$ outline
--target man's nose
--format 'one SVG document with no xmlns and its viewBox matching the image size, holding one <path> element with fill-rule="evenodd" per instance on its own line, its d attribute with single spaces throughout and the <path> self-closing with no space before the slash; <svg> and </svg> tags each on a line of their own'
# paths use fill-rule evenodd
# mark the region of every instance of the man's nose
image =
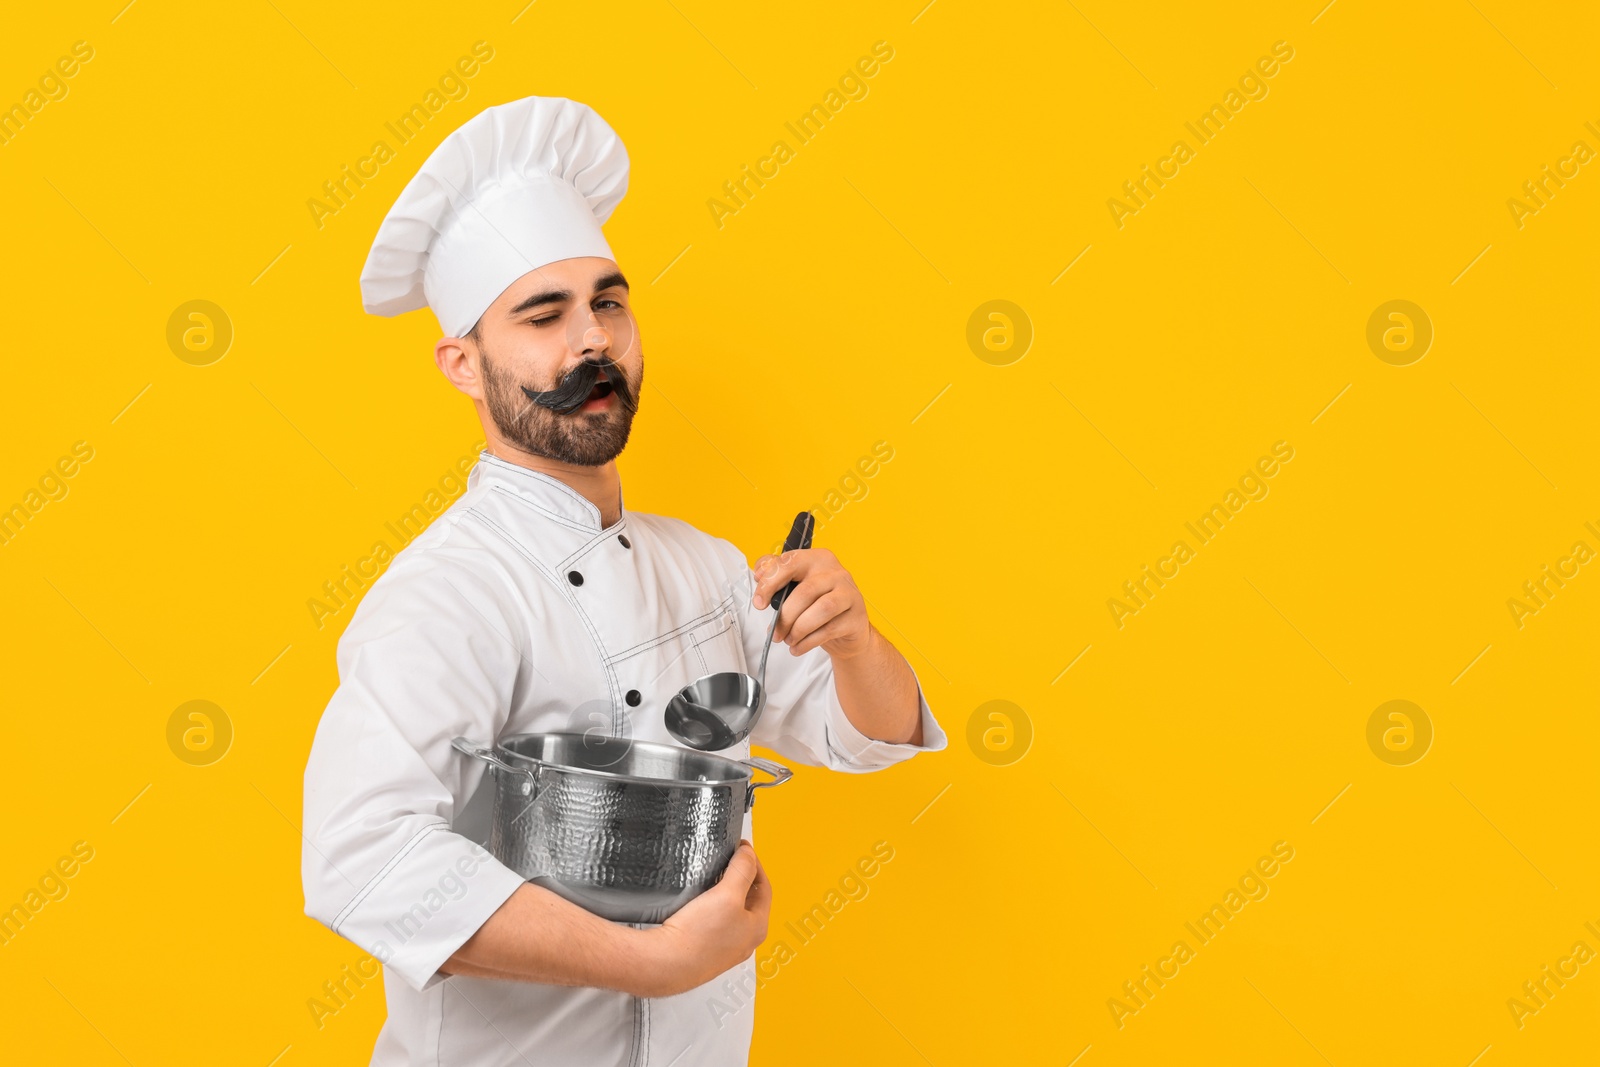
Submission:
<svg viewBox="0 0 1600 1067">
<path fill-rule="evenodd" d="M 613 342 L 612 334 L 600 320 L 591 313 L 588 323 L 583 326 L 580 347 L 582 355 L 587 356 L 593 353 L 609 350 Z"/>
</svg>

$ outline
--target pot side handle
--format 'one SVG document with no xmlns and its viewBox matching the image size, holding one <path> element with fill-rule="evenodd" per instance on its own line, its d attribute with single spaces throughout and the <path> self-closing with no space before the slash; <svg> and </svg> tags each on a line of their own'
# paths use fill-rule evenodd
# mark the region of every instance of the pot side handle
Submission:
<svg viewBox="0 0 1600 1067">
<path fill-rule="evenodd" d="M 782 785 L 793 777 L 793 771 L 784 765 L 762 758 L 752 756 L 738 762 L 746 766 L 762 771 L 773 776 L 773 780 L 768 782 L 751 782 L 748 789 L 746 811 L 753 807 L 755 790 Z"/>
<path fill-rule="evenodd" d="M 525 795 L 531 794 L 537 786 L 535 773 L 508 763 L 500 758 L 491 747 L 474 742 L 463 736 L 458 736 L 452 739 L 451 746 L 464 755 L 479 760 L 507 773 L 520 776 L 526 779 L 521 788 L 521 792 Z"/>
</svg>

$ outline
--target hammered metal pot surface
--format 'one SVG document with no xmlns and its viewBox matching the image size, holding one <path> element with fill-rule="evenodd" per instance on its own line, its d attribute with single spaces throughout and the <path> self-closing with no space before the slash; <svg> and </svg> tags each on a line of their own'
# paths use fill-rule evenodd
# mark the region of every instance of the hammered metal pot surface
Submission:
<svg viewBox="0 0 1600 1067">
<path fill-rule="evenodd" d="M 744 813 L 753 802 L 755 789 L 787 781 L 789 770 L 761 759 L 743 762 L 671 746 L 579 734 L 511 734 L 490 749 L 457 738 L 456 748 L 489 764 L 494 783 L 490 852 L 500 861 L 526 878 L 605 918 L 623 922 L 659 923 L 718 881 L 742 837 Z M 757 768 L 775 775 L 774 783 L 751 782 Z"/>
</svg>

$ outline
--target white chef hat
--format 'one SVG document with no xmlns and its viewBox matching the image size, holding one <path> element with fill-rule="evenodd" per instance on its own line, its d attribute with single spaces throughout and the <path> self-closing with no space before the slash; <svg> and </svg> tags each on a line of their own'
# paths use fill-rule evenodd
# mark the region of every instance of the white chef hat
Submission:
<svg viewBox="0 0 1600 1067">
<path fill-rule="evenodd" d="M 590 106 L 562 97 L 528 97 L 484 110 L 445 138 L 404 189 L 378 230 L 360 279 L 365 310 L 387 317 L 430 305 L 448 336 L 463 336 L 513 281 L 538 267 L 567 258 L 593 256 L 615 259 L 600 229 L 626 193 L 630 162 L 622 142 L 609 126 Z"/>
</svg>

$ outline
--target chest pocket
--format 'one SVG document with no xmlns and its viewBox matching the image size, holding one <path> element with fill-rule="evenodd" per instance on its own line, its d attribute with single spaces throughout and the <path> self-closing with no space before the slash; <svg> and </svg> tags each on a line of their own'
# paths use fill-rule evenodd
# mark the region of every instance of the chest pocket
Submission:
<svg viewBox="0 0 1600 1067">
<path fill-rule="evenodd" d="M 638 704 L 629 703 L 629 710 L 639 728 L 634 736 L 652 740 L 659 729 L 661 740 L 671 740 L 664 730 L 664 714 L 667 703 L 680 689 L 704 675 L 727 671 L 750 671 L 731 595 L 710 611 L 638 647 L 614 656 L 606 662 L 626 698 L 638 693 Z"/>
</svg>

